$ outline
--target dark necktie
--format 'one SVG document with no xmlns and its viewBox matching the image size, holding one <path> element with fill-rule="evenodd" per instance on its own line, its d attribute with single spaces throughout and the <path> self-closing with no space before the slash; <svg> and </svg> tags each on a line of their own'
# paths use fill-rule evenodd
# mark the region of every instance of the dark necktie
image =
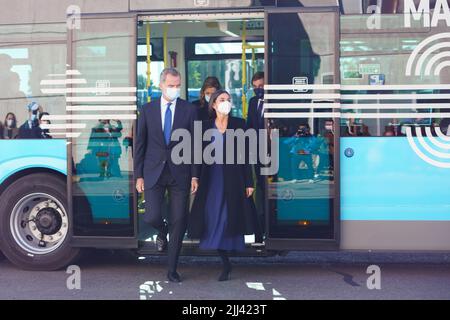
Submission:
<svg viewBox="0 0 450 320">
<path fill-rule="evenodd" d="M 258 100 L 258 106 L 257 110 L 258 118 L 258 122 L 259 128 L 262 128 L 264 125 L 264 118 L 263 109 L 264 101 L 262 100 Z"/>
<path fill-rule="evenodd" d="M 169 103 L 168 102 L 164 120 L 164 136 L 166 144 L 167 145 L 169 145 L 170 141 L 172 125 L 172 112 L 170 108 L 172 104 L 173 103 Z"/>
</svg>

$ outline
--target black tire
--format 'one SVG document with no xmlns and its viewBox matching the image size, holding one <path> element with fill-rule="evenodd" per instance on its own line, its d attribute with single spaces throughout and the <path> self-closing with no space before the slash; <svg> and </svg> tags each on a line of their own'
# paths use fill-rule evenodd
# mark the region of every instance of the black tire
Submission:
<svg viewBox="0 0 450 320">
<path fill-rule="evenodd" d="M 47 173 L 36 173 L 20 178 L 9 186 L 0 196 L 0 250 L 15 265 L 23 269 L 29 270 L 50 271 L 60 269 L 70 264 L 76 260 L 80 253 L 80 248 L 72 248 L 69 244 L 71 237 L 70 216 L 69 219 L 69 226 L 67 234 L 61 241 L 61 245 L 53 251 L 45 254 L 34 254 L 21 246 L 14 238 L 10 223 L 11 216 L 14 208 L 19 201 L 28 195 L 36 193 L 44 193 L 50 195 L 59 201 L 62 205 L 65 212 L 68 212 L 67 207 L 66 181 L 58 176 Z"/>
</svg>

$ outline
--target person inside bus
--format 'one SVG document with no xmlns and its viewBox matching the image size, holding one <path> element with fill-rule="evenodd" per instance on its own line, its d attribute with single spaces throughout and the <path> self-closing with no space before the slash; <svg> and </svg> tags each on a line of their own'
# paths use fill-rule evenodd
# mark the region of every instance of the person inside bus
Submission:
<svg viewBox="0 0 450 320">
<path fill-rule="evenodd" d="M 248 108 L 247 127 L 256 130 L 258 139 L 257 146 L 260 146 L 259 136 L 258 131 L 265 128 L 264 123 L 264 72 L 256 72 L 253 76 L 251 81 L 255 96 L 250 99 Z M 258 156 L 258 161 L 254 167 L 257 180 L 257 189 L 258 187 L 257 198 L 258 218 L 260 225 L 260 230 L 264 230 L 265 220 L 264 214 L 265 210 L 265 176 L 261 175 L 261 163 Z M 263 237 L 262 232 L 259 234 L 255 234 L 255 243 L 263 243 Z M 257 153 L 259 155 L 259 147 Z"/>
<path fill-rule="evenodd" d="M 321 170 L 329 169 L 332 173 L 334 169 L 333 167 L 334 157 L 334 121 L 331 119 L 327 119 L 324 123 L 323 132 L 320 138 L 320 145 L 318 151 L 319 159 L 319 163 L 317 169 L 317 174 L 320 174 Z"/>
<path fill-rule="evenodd" d="M 350 119 L 346 121 L 346 125 L 345 129 L 341 130 L 342 134 L 342 136 L 371 136 L 370 131 L 369 133 L 369 128 L 366 124 L 362 123 L 361 119 L 357 120 L 353 119 Z"/>
<path fill-rule="evenodd" d="M 186 228 L 189 196 L 198 190 L 199 164 L 175 164 L 171 156 L 172 150 L 180 144 L 171 140 L 173 129 L 180 129 L 187 130 L 193 137 L 194 133 L 194 124 L 198 116 L 197 108 L 190 103 L 180 98 L 181 74 L 174 68 L 165 68 L 160 75 L 160 85 L 162 96 L 143 106 L 138 119 L 138 127 L 135 145 L 134 167 L 136 180 L 136 188 L 139 193 L 145 193 L 146 211 L 143 220 L 159 231 L 156 240 L 157 250 L 161 252 L 168 248 L 168 268 L 167 279 L 171 282 L 181 282 L 181 277 L 177 272 L 178 260 Z M 162 211 L 166 190 L 169 195 L 169 205 L 168 224 L 163 220 Z M 170 241 L 166 241 L 168 232 Z"/>
<path fill-rule="evenodd" d="M 252 196 L 254 191 L 252 171 L 248 159 L 247 149 L 234 151 L 234 162 L 230 163 L 227 159 L 226 137 L 225 131 L 229 129 L 233 130 L 246 129 L 245 120 L 229 116 L 231 109 L 231 96 L 226 90 L 219 90 L 212 95 L 210 102 L 210 107 L 212 119 L 203 124 L 203 131 L 213 130 L 211 142 L 205 142 L 203 146 L 204 150 L 214 147 L 214 160 L 212 164 L 202 163 L 199 187 L 193 203 L 188 222 L 188 236 L 193 239 L 200 239 L 199 249 L 204 250 L 217 250 L 223 264 L 223 268 L 218 281 L 228 281 L 232 267 L 229 258 L 230 253 L 234 251 L 241 251 L 245 249 L 244 234 L 253 234 L 256 223 L 256 210 Z M 241 156 L 248 160 L 243 164 L 237 164 L 237 159 Z"/>
<path fill-rule="evenodd" d="M 46 139 L 50 139 L 52 138 L 50 134 L 49 133 L 49 129 L 44 126 L 52 123 L 48 120 L 45 120 L 41 119 L 45 116 L 47 116 L 50 114 L 47 112 L 42 112 L 39 116 L 39 125 L 41 129 L 41 138 Z"/>
<path fill-rule="evenodd" d="M 310 133 L 310 127 L 308 123 L 304 123 L 299 125 L 296 133 L 292 137 L 285 140 L 284 143 L 288 145 L 290 149 L 291 171 L 291 178 L 294 183 L 298 180 L 307 179 L 313 183 L 314 173 L 312 154 L 317 152 L 320 141 Z"/>
<path fill-rule="evenodd" d="M 19 129 L 18 138 L 21 139 L 42 139 L 42 131 L 39 125 L 39 114 L 42 113 L 42 107 L 35 102 L 31 102 L 31 103 L 27 105 L 28 112 L 29 116 L 27 120 Z"/>
<path fill-rule="evenodd" d="M 248 108 L 248 112 L 247 123 L 248 127 L 257 130 L 264 129 L 264 115 L 263 111 L 264 105 L 264 72 L 256 72 L 253 76 L 251 81 L 255 96 L 250 99 Z"/>
<path fill-rule="evenodd" d="M 202 121 L 209 120 L 210 118 L 209 107 L 208 107 L 210 99 L 212 94 L 218 90 L 221 89 L 221 85 L 219 81 L 216 77 L 211 76 L 206 78 L 204 82 L 200 91 L 200 96 L 199 100 L 194 101 L 191 103 L 198 107 L 198 119 Z"/>
<path fill-rule="evenodd" d="M 3 139 L 15 139 L 18 135 L 19 130 L 18 130 L 17 126 L 17 122 L 15 114 L 11 112 L 8 112 L 5 118 L 4 125 L 2 132 L 0 132 L 4 135 L 2 135 Z"/>
</svg>

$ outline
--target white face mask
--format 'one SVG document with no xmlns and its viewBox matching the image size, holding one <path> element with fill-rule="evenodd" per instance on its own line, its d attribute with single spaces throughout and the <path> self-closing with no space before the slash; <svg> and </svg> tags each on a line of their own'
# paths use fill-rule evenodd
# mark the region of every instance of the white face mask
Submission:
<svg viewBox="0 0 450 320">
<path fill-rule="evenodd" d="M 211 96 L 209 95 L 205 95 L 205 100 L 208 104 L 210 102 Z"/>
<path fill-rule="evenodd" d="M 6 122 L 8 127 L 12 127 L 14 123 L 14 120 L 10 119 L 9 118 Z"/>
<path fill-rule="evenodd" d="M 231 103 L 228 101 L 224 101 L 218 104 L 218 106 L 217 111 L 224 115 L 228 115 L 230 113 L 231 109 Z"/>
<path fill-rule="evenodd" d="M 325 126 L 325 129 L 331 131 L 333 128 L 333 126 Z"/>
<path fill-rule="evenodd" d="M 167 88 L 165 93 L 167 98 L 171 100 L 169 101 L 173 101 L 180 97 L 181 89 L 179 88 Z"/>
</svg>

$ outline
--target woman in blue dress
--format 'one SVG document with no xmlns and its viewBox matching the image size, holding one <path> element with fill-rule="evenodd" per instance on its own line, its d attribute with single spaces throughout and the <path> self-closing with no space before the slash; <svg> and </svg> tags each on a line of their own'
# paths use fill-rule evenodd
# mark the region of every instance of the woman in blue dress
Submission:
<svg viewBox="0 0 450 320">
<path fill-rule="evenodd" d="M 229 116 L 231 108 L 231 98 L 228 92 L 220 90 L 213 94 L 210 100 L 210 109 L 213 120 L 203 121 L 203 132 L 212 132 L 211 142 L 203 144 L 204 155 L 198 190 L 189 216 L 188 233 L 191 238 L 200 239 L 200 249 L 217 251 L 222 260 L 223 269 L 218 281 L 224 281 L 229 279 L 231 268 L 229 257 L 231 252 L 245 250 L 244 234 L 253 234 L 256 220 L 256 214 L 252 196 L 254 191 L 253 184 L 252 170 L 248 160 L 248 144 L 244 150 L 238 150 L 237 138 L 228 134 L 238 129 L 246 130 L 245 120 Z M 227 161 L 227 152 L 234 151 L 234 161 Z M 244 164 L 238 164 L 237 158 L 245 159 Z M 228 139 L 235 139 L 234 144 L 226 144 Z M 235 150 L 226 150 L 228 145 Z M 206 159 L 205 155 L 211 155 L 211 159 Z"/>
</svg>

